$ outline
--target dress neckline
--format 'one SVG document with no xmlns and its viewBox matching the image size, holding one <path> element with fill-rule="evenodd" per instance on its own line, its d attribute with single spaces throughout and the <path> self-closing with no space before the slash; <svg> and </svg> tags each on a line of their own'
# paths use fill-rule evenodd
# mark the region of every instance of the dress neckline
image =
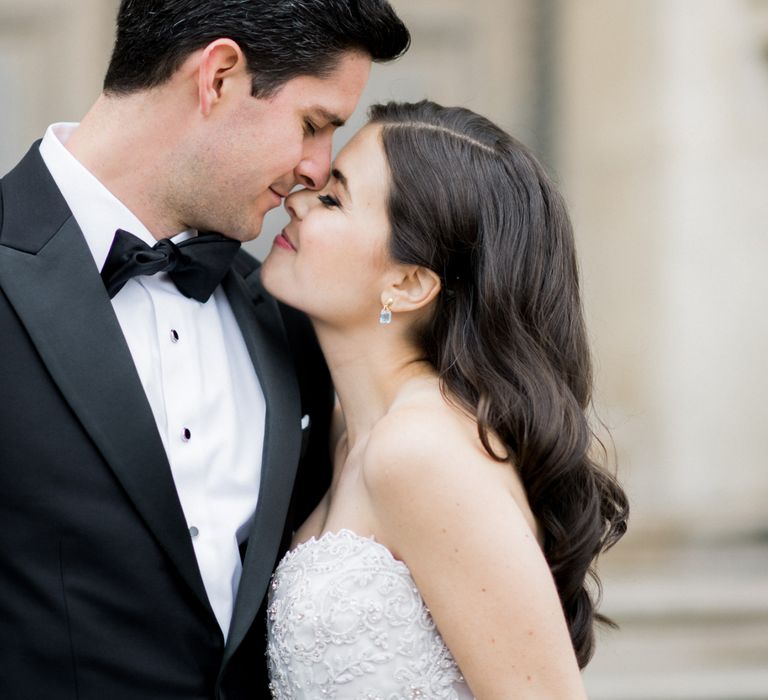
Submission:
<svg viewBox="0 0 768 700">
<path fill-rule="evenodd" d="M 396 566 L 400 567 L 410 575 L 410 570 L 406 564 L 401 560 L 397 559 L 389 549 L 384 545 L 376 540 L 374 535 L 363 536 L 347 528 L 342 528 L 337 531 L 327 531 L 316 537 L 314 535 L 287 551 L 283 557 L 278 567 L 285 563 L 289 562 L 302 552 L 312 547 L 331 541 L 348 539 L 366 545 L 371 545 L 384 554 L 387 560 Z"/>
</svg>

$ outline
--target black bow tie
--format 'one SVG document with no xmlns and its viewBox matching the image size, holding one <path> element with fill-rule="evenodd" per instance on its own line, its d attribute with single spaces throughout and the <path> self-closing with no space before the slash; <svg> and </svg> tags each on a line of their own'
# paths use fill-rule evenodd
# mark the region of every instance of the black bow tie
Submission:
<svg viewBox="0 0 768 700">
<path fill-rule="evenodd" d="M 101 274 L 110 298 L 114 297 L 130 278 L 141 275 L 153 275 L 159 272 L 167 272 L 180 292 L 187 297 L 205 303 L 224 277 L 240 247 L 240 242 L 216 233 L 206 233 L 176 244 L 165 238 L 151 247 L 129 232 L 118 228 Z"/>
</svg>

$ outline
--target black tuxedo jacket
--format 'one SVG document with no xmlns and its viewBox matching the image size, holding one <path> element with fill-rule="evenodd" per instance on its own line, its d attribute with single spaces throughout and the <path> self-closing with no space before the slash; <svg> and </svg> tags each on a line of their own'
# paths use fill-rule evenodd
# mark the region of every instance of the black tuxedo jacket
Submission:
<svg viewBox="0 0 768 700">
<path fill-rule="evenodd" d="M 0 699 L 11 700 L 256 700 L 266 697 L 264 602 L 271 572 L 287 544 L 290 532 L 320 497 L 331 478 L 327 438 L 333 398 L 329 375 L 307 318 L 278 304 L 260 285 L 257 262 L 242 251 L 223 284 L 266 396 L 267 411 L 260 494 L 253 524 L 243 555 L 243 571 L 229 636 L 225 644 L 206 595 L 164 449 L 124 337 L 83 235 L 43 162 L 36 144 L 14 170 L 0 181 Z M 302 416 L 309 415 L 311 427 L 302 431 Z"/>
</svg>

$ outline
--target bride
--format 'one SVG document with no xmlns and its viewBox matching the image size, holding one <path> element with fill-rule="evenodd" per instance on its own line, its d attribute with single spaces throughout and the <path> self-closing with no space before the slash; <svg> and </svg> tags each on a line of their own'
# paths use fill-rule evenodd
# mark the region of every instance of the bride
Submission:
<svg viewBox="0 0 768 700">
<path fill-rule="evenodd" d="M 268 659 L 275 698 L 395 698 L 569 699 L 586 698 L 579 671 L 591 658 L 596 611 L 586 582 L 595 557 L 624 533 L 628 504 L 619 485 L 593 462 L 593 439 L 585 414 L 590 402 L 590 361 L 581 307 L 572 231 L 561 197 L 529 151 L 486 119 L 465 109 L 444 107 L 428 102 L 374 106 L 368 123 L 337 156 L 328 185 L 320 193 L 302 190 L 286 199 L 290 220 L 261 269 L 264 286 L 278 299 L 310 315 L 338 392 L 332 487 L 294 537 L 294 545 L 274 574 L 268 614 Z"/>
</svg>

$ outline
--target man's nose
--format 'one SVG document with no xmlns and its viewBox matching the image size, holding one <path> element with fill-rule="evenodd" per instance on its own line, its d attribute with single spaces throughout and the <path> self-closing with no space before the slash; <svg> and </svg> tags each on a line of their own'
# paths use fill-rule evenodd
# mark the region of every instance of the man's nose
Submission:
<svg viewBox="0 0 768 700">
<path fill-rule="evenodd" d="M 303 158 L 295 170 L 296 178 L 301 185 L 312 190 L 319 190 L 325 187 L 330 176 L 332 143 L 332 134 L 318 136 L 306 150 Z"/>
</svg>

